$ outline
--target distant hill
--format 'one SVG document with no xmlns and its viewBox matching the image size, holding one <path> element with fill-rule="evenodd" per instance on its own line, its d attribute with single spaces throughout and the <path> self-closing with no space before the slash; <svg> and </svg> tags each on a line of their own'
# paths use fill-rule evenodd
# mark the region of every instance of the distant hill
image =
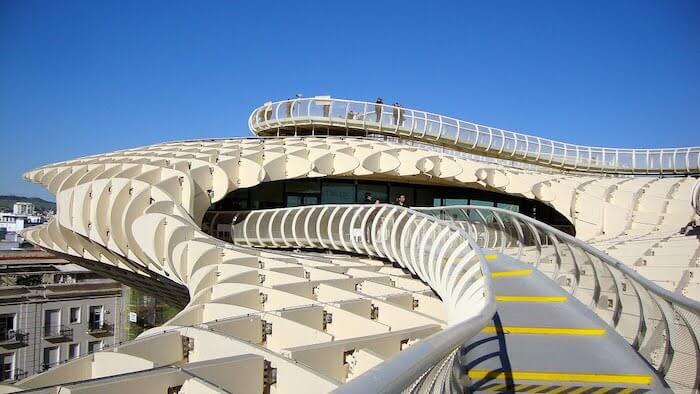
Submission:
<svg viewBox="0 0 700 394">
<path fill-rule="evenodd" d="M 14 203 L 19 201 L 24 202 L 29 202 L 33 203 L 37 211 L 50 210 L 56 210 L 56 206 L 55 202 L 47 201 L 41 198 L 33 197 L 28 197 L 9 195 L 0 195 L 0 211 L 12 211 Z"/>
</svg>

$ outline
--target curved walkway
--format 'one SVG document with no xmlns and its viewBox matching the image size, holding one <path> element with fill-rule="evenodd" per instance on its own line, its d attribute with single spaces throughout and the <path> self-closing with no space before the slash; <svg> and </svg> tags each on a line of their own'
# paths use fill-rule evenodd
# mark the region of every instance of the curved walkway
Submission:
<svg viewBox="0 0 700 394">
<path fill-rule="evenodd" d="M 657 149 L 638 149 L 593 147 L 565 143 L 477 124 L 418 110 L 360 101 L 337 99 L 325 96 L 266 103 L 253 111 L 249 118 L 249 128 L 255 133 L 261 135 L 313 134 L 318 135 L 328 134 L 332 127 L 336 132 L 360 134 L 377 133 L 411 139 L 511 161 L 516 161 L 575 171 L 627 174 L 670 174 L 687 175 L 700 173 L 700 147 L 688 147 Z"/>
<path fill-rule="evenodd" d="M 465 346 L 458 364 L 461 371 L 469 377 L 471 391 L 490 383 L 511 380 L 505 385 L 528 384 L 575 387 L 587 385 L 661 391 L 665 388 L 655 373 L 630 345 L 599 317 L 573 296 L 530 266 L 502 255 L 492 253 L 484 256 L 488 266 L 479 269 L 494 279 L 485 282 L 484 294 L 494 294 L 497 313 L 492 323 L 483 324 L 479 319 L 454 325 L 420 342 L 423 347 L 412 347 L 341 387 L 339 392 L 394 392 L 411 386 L 410 382 L 430 369 L 420 367 L 426 361 L 431 365 L 442 366 L 448 363 L 455 347 L 430 345 L 458 343 Z M 396 206 L 335 205 L 302 207 L 248 212 L 238 217 L 234 226 L 234 241 L 251 246 L 333 249 L 388 258 L 426 281 L 448 305 L 448 322 L 460 322 L 462 316 L 493 316 L 489 309 L 490 300 L 463 302 L 462 296 L 474 297 L 474 280 L 481 276 L 473 264 L 464 265 L 462 251 L 470 249 L 482 254 L 465 231 L 454 225 Z M 445 380 L 444 374 L 455 373 L 449 368 L 443 368 L 441 373 L 427 372 L 433 378 L 419 380 L 418 386 L 425 384 L 431 389 Z M 463 279 L 448 279 L 464 270 Z M 444 361 L 436 362 L 436 354 Z M 465 324 L 473 326 L 465 330 Z"/>
</svg>

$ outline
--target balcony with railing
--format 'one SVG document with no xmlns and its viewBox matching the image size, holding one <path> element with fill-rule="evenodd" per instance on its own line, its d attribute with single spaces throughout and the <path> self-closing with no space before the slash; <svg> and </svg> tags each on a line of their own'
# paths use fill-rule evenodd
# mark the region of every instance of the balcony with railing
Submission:
<svg viewBox="0 0 700 394">
<path fill-rule="evenodd" d="M 113 325 L 103 320 L 99 321 L 88 321 L 88 334 L 95 336 L 103 336 L 112 333 L 113 329 Z"/>
<path fill-rule="evenodd" d="M 13 381 L 18 381 L 23 379 L 28 376 L 28 372 L 18 368 L 15 368 L 13 376 Z"/>
<path fill-rule="evenodd" d="M 17 346 L 26 345 L 27 333 L 21 330 L 10 329 L 8 330 L 0 331 L 0 346 L 6 346 L 4 347 L 13 346 Z"/>
<path fill-rule="evenodd" d="M 26 371 L 18 368 L 8 369 L 0 370 L 0 382 L 11 383 L 18 381 L 24 378 L 28 375 Z"/>
<path fill-rule="evenodd" d="M 522 162 L 567 170 L 627 174 L 678 174 L 683 175 L 700 173 L 700 147 L 691 147 L 656 149 L 637 149 L 596 147 L 571 144 L 504 130 L 427 112 L 389 105 L 358 101 L 337 99 L 326 96 L 313 97 L 266 103 L 253 111 L 249 119 L 249 129 L 259 135 L 366 135 L 376 133 L 447 147 L 466 152 L 493 157 L 511 162 Z"/>
<path fill-rule="evenodd" d="M 43 339 L 50 341 L 61 341 L 68 340 L 72 339 L 73 335 L 73 329 L 65 325 L 44 325 L 42 335 Z"/>
</svg>

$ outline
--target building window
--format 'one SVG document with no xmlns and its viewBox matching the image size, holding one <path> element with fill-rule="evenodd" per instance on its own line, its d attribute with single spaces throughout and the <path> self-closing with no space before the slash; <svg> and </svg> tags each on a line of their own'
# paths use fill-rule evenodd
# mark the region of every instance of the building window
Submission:
<svg viewBox="0 0 700 394">
<path fill-rule="evenodd" d="M 103 317 L 104 313 L 102 304 L 97 306 L 90 306 L 89 325 L 89 329 L 101 329 L 104 321 Z"/>
<path fill-rule="evenodd" d="M 15 333 L 15 320 L 16 314 L 2 314 L 0 317 L 0 342 L 9 340 L 14 339 Z"/>
<path fill-rule="evenodd" d="M 45 335 L 50 336 L 59 335 L 61 331 L 61 325 L 60 310 L 46 310 L 44 316 L 44 327 Z"/>
<path fill-rule="evenodd" d="M 263 183 L 250 191 L 251 208 L 256 209 L 266 209 L 283 207 L 284 203 L 283 194 L 284 187 L 283 183 L 276 182 L 274 183 Z"/>
<path fill-rule="evenodd" d="M 90 354 L 101 350 L 103 345 L 103 343 L 100 339 L 100 341 L 94 341 L 88 342 L 88 353 Z"/>
<path fill-rule="evenodd" d="M 80 354 L 80 343 L 69 344 L 69 359 L 79 358 Z"/>
<path fill-rule="evenodd" d="M 48 347 L 44 348 L 43 359 L 43 369 L 44 371 L 55 366 L 59 363 L 60 359 L 60 347 Z"/>
<path fill-rule="evenodd" d="M 14 353 L 10 353 L 6 354 L 0 354 L 0 381 L 13 380 L 14 364 Z"/>
<path fill-rule="evenodd" d="M 70 310 L 70 322 L 71 324 L 75 324 L 80 323 L 81 315 L 81 308 L 79 307 L 71 307 Z"/>
</svg>

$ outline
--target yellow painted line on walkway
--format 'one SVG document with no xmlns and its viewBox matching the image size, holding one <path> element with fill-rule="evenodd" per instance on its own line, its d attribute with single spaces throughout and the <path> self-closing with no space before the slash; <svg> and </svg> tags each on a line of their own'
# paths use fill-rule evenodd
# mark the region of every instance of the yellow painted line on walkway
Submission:
<svg viewBox="0 0 700 394">
<path fill-rule="evenodd" d="M 562 386 L 557 388 L 556 388 L 553 390 L 548 392 L 547 394 L 557 394 L 562 392 L 570 388 L 569 386 Z"/>
<path fill-rule="evenodd" d="M 647 385 L 652 382 L 652 375 L 623 374 L 580 373 L 576 372 L 555 372 L 533 371 L 514 371 L 508 373 L 513 380 L 527 380 L 567 382 L 585 382 L 615 384 L 628 384 Z M 507 373 L 484 369 L 473 369 L 468 372 L 468 376 L 473 379 L 479 379 L 487 377 L 494 379 L 504 379 Z"/>
<path fill-rule="evenodd" d="M 605 335 L 607 329 L 601 328 L 579 328 L 557 327 L 537 327 L 515 326 L 505 326 L 499 327 L 491 326 L 487 326 L 480 332 L 485 333 L 495 333 L 502 332 L 508 334 L 524 334 L 547 335 L 560 335 L 583 336 L 600 336 Z"/>
<path fill-rule="evenodd" d="M 506 384 L 500 384 L 490 387 L 486 390 L 484 391 L 489 392 L 495 392 L 504 389 L 506 386 Z"/>
<path fill-rule="evenodd" d="M 489 254 L 491 255 L 485 255 L 485 259 L 488 260 L 494 260 L 498 259 L 498 255 L 494 254 Z"/>
<path fill-rule="evenodd" d="M 612 390 L 614 388 L 612 387 L 602 387 L 592 393 L 593 394 L 603 394 L 608 392 Z"/>
<path fill-rule="evenodd" d="M 525 391 L 528 393 L 538 393 L 552 386 L 544 385 L 540 385 Z"/>
<path fill-rule="evenodd" d="M 523 269 L 519 270 L 499 271 L 492 272 L 491 274 L 492 278 L 510 277 L 517 276 L 528 276 L 532 274 L 532 269 Z"/>
<path fill-rule="evenodd" d="M 579 394 L 589 390 L 590 388 L 591 387 L 587 387 L 583 386 L 585 387 L 580 387 L 566 394 Z"/>
<path fill-rule="evenodd" d="M 567 298 L 566 296 L 528 296 L 506 295 L 496 295 L 496 302 L 524 302 L 547 303 L 561 303 L 566 302 Z"/>
<path fill-rule="evenodd" d="M 623 390 L 618 392 L 617 394 L 628 394 L 632 393 L 638 389 L 636 388 L 627 388 Z"/>
</svg>

